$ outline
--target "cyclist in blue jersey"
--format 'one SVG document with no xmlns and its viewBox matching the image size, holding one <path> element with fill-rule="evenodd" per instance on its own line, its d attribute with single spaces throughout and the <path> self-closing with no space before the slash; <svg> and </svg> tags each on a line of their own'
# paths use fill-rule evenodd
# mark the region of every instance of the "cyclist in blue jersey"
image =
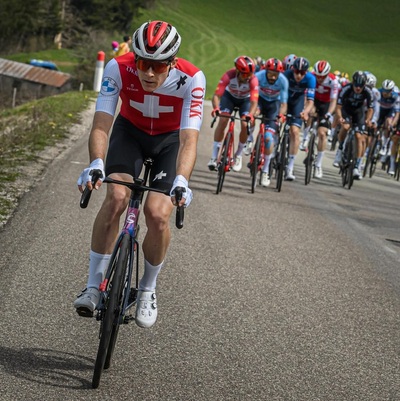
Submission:
<svg viewBox="0 0 400 401">
<path fill-rule="evenodd" d="M 274 147 L 275 135 L 277 127 L 276 120 L 279 113 L 282 122 L 283 116 L 287 110 L 288 88 L 288 79 L 280 72 L 284 71 L 283 63 L 278 59 L 274 58 L 269 58 L 265 64 L 265 69 L 256 73 L 259 83 L 259 98 L 258 103 L 259 111 L 263 116 L 266 128 L 265 133 L 265 148 L 264 163 L 261 175 L 261 185 L 265 187 L 270 186 L 270 178 L 268 174 L 269 166 Z M 245 147 L 250 150 L 252 146 Z M 250 136 L 249 140 L 251 143 L 252 139 Z"/>
<path fill-rule="evenodd" d="M 380 108 L 380 112 L 379 116 L 378 127 L 383 127 L 382 147 L 381 151 L 383 155 L 386 154 L 387 145 L 390 139 L 389 133 L 394 125 L 393 122 L 395 116 L 399 111 L 400 104 L 399 106 L 400 99 L 399 94 L 395 89 L 395 82 L 389 79 L 385 79 L 382 84 L 382 86 L 379 90 L 381 95 L 379 104 Z"/>
<path fill-rule="evenodd" d="M 316 84 L 316 79 L 314 75 L 308 71 L 310 64 L 306 58 L 302 57 L 297 57 L 294 61 L 291 69 L 287 69 L 284 73 L 289 83 L 289 90 L 288 107 L 287 112 L 293 116 L 290 122 L 290 138 L 289 159 L 286 171 L 286 180 L 291 181 L 296 180 L 293 173 L 295 158 L 299 150 L 300 138 L 300 129 L 302 125 L 302 121 L 307 121 L 314 105 L 314 99 Z"/>
</svg>

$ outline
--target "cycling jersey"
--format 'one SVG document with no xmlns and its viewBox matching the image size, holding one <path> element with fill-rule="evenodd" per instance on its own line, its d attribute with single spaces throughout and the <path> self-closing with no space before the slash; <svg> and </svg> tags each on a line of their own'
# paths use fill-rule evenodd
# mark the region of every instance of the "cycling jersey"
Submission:
<svg viewBox="0 0 400 401">
<path fill-rule="evenodd" d="M 144 91 L 138 77 L 137 69 L 134 58 L 134 54 L 130 52 L 123 56 L 110 60 L 105 67 L 101 89 L 96 104 L 96 110 L 114 115 L 120 97 L 122 101 L 121 105 L 120 114 L 128 120 L 139 129 L 150 135 L 156 135 L 175 131 L 181 129 L 193 129 L 200 130 L 203 113 L 203 104 L 205 92 L 205 78 L 203 72 L 189 62 L 183 59 L 179 59 L 175 68 L 171 69 L 167 78 L 163 84 L 153 92 Z"/>
<path fill-rule="evenodd" d="M 351 82 L 341 89 L 337 104 L 342 106 L 346 109 L 351 111 L 363 107 L 365 100 L 366 102 L 366 108 L 373 108 L 373 94 L 370 88 L 366 86 L 362 89 L 361 93 L 355 93 L 353 89 L 353 85 Z"/>
<path fill-rule="evenodd" d="M 306 95 L 307 99 L 313 100 L 315 95 L 316 80 L 314 75 L 310 72 L 307 72 L 300 82 L 297 82 L 294 77 L 294 71 L 291 69 L 284 71 L 284 74 L 288 80 L 289 84 L 289 97 L 288 102 L 294 101 L 298 98 Z"/>
<path fill-rule="evenodd" d="M 380 92 L 380 99 L 379 103 L 381 108 L 386 109 L 390 109 L 395 108 L 396 112 L 400 111 L 400 95 L 398 92 L 394 91 L 391 92 L 391 96 L 389 97 L 385 97 L 381 94 L 385 91 L 381 87 L 378 91 Z"/>
<path fill-rule="evenodd" d="M 329 73 L 322 83 L 318 83 L 316 79 L 315 99 L 321 102 L 325 103 L 329 103 L 333 100 L 338 98 L 339 88 L 339 83 L 334 74 Z M 311 73 L 314 75 L 315 77 L 315 73 Z"/>
<path fill-rule="evenodd" d="M 280 100 L 281 103 L 287 103 L 288 99 L 288 86 L 289 84 L 287 79 L 281 72 L 276 80 L 272 85 L 268 82 L 266 70 L 261 71 L 256 73 L 256 76 L 259 82 L 259 93 L 260 97 L 267 101 L 273 101 Z"/>
<path fill-rule="evenodd" d="M 254 74 L 249 81 L 243 82 L 239 81 L 237 76 L 236 69 L 232 68 L 225 73 L 221 78 L 219 82 L 215 91 L 215 94 L 220 97 L 224 94 L 225 90 L 229 93 L 234 97 L 238 99 L 244 99 L 249 98 L 250 101 L 258 101 L 258 79 Z"/>
</svg>

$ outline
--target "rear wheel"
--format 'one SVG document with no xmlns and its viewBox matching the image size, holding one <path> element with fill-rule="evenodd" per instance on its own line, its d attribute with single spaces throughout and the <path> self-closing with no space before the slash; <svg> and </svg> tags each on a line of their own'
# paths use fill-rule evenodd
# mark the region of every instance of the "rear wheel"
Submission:
<svg viewBox="0 0 400 401">
<path fill-rule="evenodd" d="M 100 333 L 100 340 L 94 370 L 92 381 L 92 387 L 96 389 L 99 385 L 101 376 L 103 369 L 108 368 L 110 364 L 111 359 L 118 333 L 119 320 L 122 300 L 123 285 L 129 254 L 130 238 L 127 233 L 123 238 L 120 244 L 119 250 L 114 259 L 111 263 L 114 265 L 112 273 L 107 285 L 107 298 L 105 301 L 105 307 L 101 324 Z M 106 368 L 106 360 L 108 361 L 107 364 Z"/>
<path fill-rule="evenodd" d="M 252 158 L 250 169 L 251 177 L 251 192 L 254 193 L 255 191 L 256 186 L 257 182 L 257 177 L 259 168 L 261 152 L 261 135 L 258 135 L 256 141 L 255 146 L 254 146 L 251 158 Z"/>
<path fill-rule="evenodd" d="M 217 166 L 218 174 L 218 178 L 216 194 L 219 194 L 222 190 L 223 185 L 225 177 L 226 171 L 229 167 L 230 162 L 229 157 L 229 152 L 230 140 L 232 133 L 228 132 L 223 143 L 222 148 L 221 157 L 219 162 Z"/>
</svg>

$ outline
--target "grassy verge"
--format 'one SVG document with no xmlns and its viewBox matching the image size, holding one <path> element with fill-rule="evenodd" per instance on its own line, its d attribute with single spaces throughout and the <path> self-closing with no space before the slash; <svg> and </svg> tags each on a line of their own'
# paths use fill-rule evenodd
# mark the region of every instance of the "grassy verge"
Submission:
<svg viewBox="0 0 400 401">
<path fill-rule="evenodd" d="M 8 109 L 0 112 L 0 222 L 8 215 L 14 206 L 13 184 L 18 178 L 23 167 L 29 163 L 37 161 L 39 152 L 46 148 L 59 142 L 68 136 L 70 126 L 79 122 L 79 113 L 86 109 L 95 96 L 95 92 L 87 91 L 79 92 L 75 91 L 30 102 L 13 109 Z"/>
</svg>

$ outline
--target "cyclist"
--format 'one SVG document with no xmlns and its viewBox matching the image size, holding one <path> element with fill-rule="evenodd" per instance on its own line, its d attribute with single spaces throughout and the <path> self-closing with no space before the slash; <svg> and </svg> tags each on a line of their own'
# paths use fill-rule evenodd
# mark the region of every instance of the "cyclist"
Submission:
<svg viewBox="0 0 400 401">
<path fill-rule="evenodd" d="M 295 54 L 288 54 L 283 60 L 284 71 L 292 68 L 294 61 L 297 57 Z"/>
<path fill-rule="evenodd" d="M 389 171 L 387 172 L 391 175 L 395 174 L 396 167 L 397 147 L 399 146 L 400 140 L 400 113 L 397 113 L 394 119 L 393 123 L 395 128 L 391 138 L 392 142 L 390 161 Z"/>
<path fill-rule="evenodd" d="M 370 88 L 366 86 L 367 80 L 366 74 L 362 71 L 356 71 L 352 77 L 352 82 L 343 87 L 339 95 L 336 110 L 341 127 L 338 137 L 339 145 L 333 165 L 338 168 L 341 160 L 344 142 L 351 125 L 354 127 L 357 143 L 357 158 L 353 172 L 354 179 L 361 179 L 359 169 L 362 156 L 365 149 L 365 126 L 370 126 L 370 122 L 373 114 L 373 94 Z M 367 112 L 365 116 L 364 102 L 366 102 Z"/>
<path fill-rule="evenodd" d="M 382 86 L 379 90 L 381 96 L 379 104 L 380 108 L 380 117 L 378 122 L 378 126 L 383 128 L 382 133 L 382 145 L 381 154 L 386 156 L 387 150 L 387 146 L 390 140 L 390 132 L 394 126 L 394 119 L 396 115 L 400 110 L 400 97 L 398 91 L 395 90 L 396 86 L 394 80 L 386 79 L 382 82 Z"/>
<path fill-rule="evenodd" d="M 317 131 L 318 137 L 318 152 L 315 164 L 316 169 L 315 174 L 315 178 L 322 178 L 323 174 L 322 169 L 322 162 L 326 146 L 328 133 L 331 127 L 334 112 L 337 104 L 338 90 L 339 83 L 334 74 L 330 73 L 331 67 L 328 61 L 324 60 L 320 60 L 315 63 L 313 73 L 316 78 L 316 85 L 314 105 L 312 112 L 312 115 L 316 113 L 318 121 L 318 127 Z M 299 148 L 302 150 L 307 148 L 307 138 L 309 127 L 304 130 L 304 136 L 303 141 Z"/>
<path fill-rule="evenodd" d="M 290 122 L 290 136 L 289 159 L 286 171 L 286 180 L 291 181 L 295 180 L 295 177 L 293 173 L 295 158 L 298 152 L 300 139 L 299 138 L 302 121 L 307 121 L 314 104 L 314 98 L 316 83 L 315 75 L 308 71 L 310 64 L 306 58 L 302 57 L 298 57 L 294 60 L 292 68 L 285 71 L 284 73 L 289 83 L 288 113 L 292 115 L 293 117 Z"/>
<path fill-rule="evenodd" d="M 100 169 L 103 174 L 119 180 L 131 180 L 139 176 L 145 158 L 151 157 L 154 161 L 150 175 L 150 186 L 169 191 L 171 198 L 157 192 L 149 192 L 144 203 L 144 212 L 147 230 L 142 246 L 144 257 L 144 274 L 140 281 L 137 300 L 136 323 L 141 327 L 151 327 L 157 319 L 157 309 L 155 289 L 157 276 L 162 268 L 171 237 L 169 222 L 174 205 L 174 189 L 178 186 L 186 188 L 184 197 L 180 203 L 189 206 L 193 194 L 187 185 L 195 162 L 197 142 L 203 115 L 203 103 L 205 91 L 205 78 L 203 72 L 187 61 L 176 57 L 181 43 L 181 38 L 175 27 L 164 21 L 151 21 L 143 24 L 134 32 L 132 41 L 133 51 L 109 61 L 105 68 L 101 89 L 97 99 L 93 123 L 89 138 L 90 167 L 84 169 L 77 182 L 80 192 L 85 185 L 92 189 L 91 174 L 94 169 Z M 95 310 L 99 300 L 99 285 L 103 279 L 119 229 L 119 220 L 127 205 L 129 198 L 129 192 L 124 186 L 109 184 L 106 190 L 106 196 L 93 226 L 87 286 L 74 302 L 75 308 L 83 308 L 90 314 Z M 121 108 L 113 124 L 119 98 L 121 99 Z M 112 128 L 107 154 L 108 132 Z M 94 189 L 101 187 L 99 182 Z"/>
<path fill-rule="evenodd" d="M 258 80 L 255 74 L 255 62 L 249 57 L 244 55 L 237 57 L 234 61 L 234 67 L 223 74 L 212 97 L 212 118 L 219 114 L 230 117 L 235 107 L 239 107 L 239 113 L 242 118 L 238 147 L 235 153 L 235 162 L 232 169 L 237 172 L 241 170 L 242 166 L 242 152 L 247 140 L 247 126 L 246 119 L 254 122 L 254 114 L 257 110 L 258 96 Z M 218 152 L 222 144 L 224 133 L 229 121 L 229 118 L 220 118 L 214 133 L 214 140 L 211 159 L 208 164 L 209 171 L 215 170 L 217 166 L 217 160 Z"/>
<path fill-rule="evenodd" d="M 283 63 L 278 58 L 269 58 L 264 65 L 266 69 L 255 74 L 259 82 L 259 98 L 258 103 L 260 112 L 263 116 L 265 120 L 265 148 L 264 163 L 261 174 L 261 185 L 265 187 L 270 186 L 270 178 L 268 174 L 269 166 L 274 147 L 274 141 L 276 138 L 276 133 L 277 125 L 275 121 L 278 116 L 282 122 L 287 110 L 288 88 L 288 79 L 280 72 L 284 71 Z M 252 148 L 251 145 L 247 147 Z"/>
<path fill-rule="evenodd" d="M 257 72 L 263 69 L 264 69 L 265 64 L 265 60 L 260 56 L 257 56 L 255 59 L 256 65 L 255 72 Z"/>
<path fill-rule="evenodd" d="M 379 103 L 381 95 L 376 86 L 377 79 L 374 74 L 368 71 L 364 71 L 367 77 L 367 80 L 366 84 L 371 90 L 373 94 L 373 107 L 374 111 L 372 116 L 370 126 L 366 131 L 366 148 L 363 154 L 361 169 L 362 171 L 364 168 L 365 162 L 368 156 L 370 150 L 370 146 L 372 142 L 372 138 L 375 136 L 378 125 L 380 110 Z"/>
</svg>

